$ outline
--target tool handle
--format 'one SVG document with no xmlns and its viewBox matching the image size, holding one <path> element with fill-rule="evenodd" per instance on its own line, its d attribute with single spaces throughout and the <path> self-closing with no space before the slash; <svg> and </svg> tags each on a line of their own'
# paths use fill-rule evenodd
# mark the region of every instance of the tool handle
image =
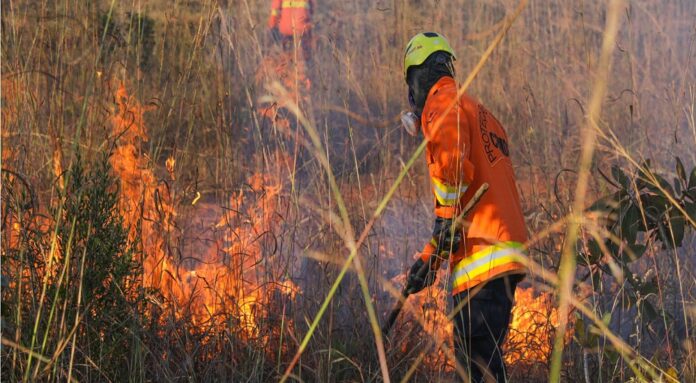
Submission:
<svg viewBox="0 0 696 383">
<path fill-rule="evenodd" d="M 400 299 L 398 299 L 390 313 L 382 329 L 382 332 L 386 337 L 393 326 L 397 318 L 403 307 L 403 305 L 406 299 L 410 294 L 408 292 L 408 285 L 402 291 Z"/>
<path fill-rule="evenodd" d="M 402 298 L 398 299 L 390 313 L 385 324 L 382 329 L 383 334 L 387 335 L 390 329 L 391 329 L 403 307 L 403 304 L 410 294 L 410 287 L 407 280 L 406 286 L 403 289 L 401 293 L 401 297 Z M 416 274 L 419 278 L 424 279 L 429 270 L 429 266 L 428 263 L 424 263 L 417 272 Z"/>
<path fill-rule="evenodd" d="M 382 329 L 382 333 L 386 336 L 394 324 L 403 307 L 404 303 L 410 294 L 409 291 L 408 281 L 407 284 L 402 291 L 400 299 L 398 299 L 387 318 L 386 322 Z M 483 195 L 489 188 L 489 184 L 484 182 L 469 201 L 462 211 L 462 212 L 455 220 L 453 226 L 453 230 L 460 230 L 464 222 L 464 218 L 473 208 L 478 202 Z M 428 263 L 424 263 L 416 274 L 424 278 L 429 267 Z"/>
</svg>

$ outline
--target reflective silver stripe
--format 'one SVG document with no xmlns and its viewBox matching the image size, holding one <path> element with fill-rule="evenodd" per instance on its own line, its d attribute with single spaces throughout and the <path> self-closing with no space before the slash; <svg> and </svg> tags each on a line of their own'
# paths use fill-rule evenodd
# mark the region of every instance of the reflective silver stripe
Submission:
<svg viewBox="0 0 696 383">
<path fill-rule="evenodd" d="M 445 202 L 449 204 L 456 203 L 463 193 L 465 193 L 468 188 L 467 184 L 459 186 L 458 191 L 456 187 L 449 187 L 443 184 L 443 186 L 447 189 L 443 189 L 437 182 L 433 182 L 434 186 L 434 190 L 436 195 L 441 202 Z M 449 190 L 456 190 L 450 192 Z"/>
<path fill-rule="evenodd" d="M 458 199 L 460 195 L 460 193 L 449 193 L 441 191 L 440 189 L 436 187 L 435 191 L 438 197 L 445 200 L 451 200 Z"/>
</svg>

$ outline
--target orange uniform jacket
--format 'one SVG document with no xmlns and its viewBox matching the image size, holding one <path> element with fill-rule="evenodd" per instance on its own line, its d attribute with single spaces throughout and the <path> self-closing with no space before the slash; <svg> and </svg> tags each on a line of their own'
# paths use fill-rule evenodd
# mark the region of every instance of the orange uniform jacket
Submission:
<svg viewBox="0 0 696 383">
<path fill-rule="evenodd" d="M 268 23 L 268 28 L 273 28 L 277 27 L 281 34 L 287 36 L 301 36 L 311 29 L 311 18 L 314 5 L 312 0 L 273 0 L 271 10 L 271 14 Z"/>
<path fill-rule="evenodd" d="M 509 152 L 507 136 L 500 123 L 479 103 L 466 95 L 461 96 L 457 103 L 453 105 L 458 89 L 453 77 L 442 77 L 431 89 L 426 100 L 421 118 L 421 125 L 427 141 L 426 157 L 435 199 L 435 215 L 445 218 L 455 218 L 483 182 L 489 183 L 489 189 L 465 219 L 472 224 L 465 230 L 464 241 L 450 258 L 453 295 L 492 279 L 511 273 L 523 274 L 527 271 L 520 262 L 527 236 Z M 435 252 L 432 242 L 426 245 L 421 257 L 424 261 Z"/>
</svg>

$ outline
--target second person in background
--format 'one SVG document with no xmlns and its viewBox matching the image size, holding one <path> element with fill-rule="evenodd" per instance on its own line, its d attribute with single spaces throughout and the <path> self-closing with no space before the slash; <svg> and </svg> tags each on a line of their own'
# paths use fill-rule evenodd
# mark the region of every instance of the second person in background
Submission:
<svg viewBox="0 0 696 383">
<path fill-rule="evenodd" d="M 311 60 L 311 41 L 312 19 L 314 8 L 314 0 L 272 0 L 271 13 L 268 22 L 268 27 L 273 41 L 280 43 L 285 50 L 292 50 L 296 49 L 300 52 L 305 60 Z"/>
</svg>

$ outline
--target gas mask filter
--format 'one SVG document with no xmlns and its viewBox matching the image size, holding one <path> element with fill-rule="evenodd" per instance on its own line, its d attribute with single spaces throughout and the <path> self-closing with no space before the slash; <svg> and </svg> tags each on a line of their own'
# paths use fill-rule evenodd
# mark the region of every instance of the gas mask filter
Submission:
<svg viewBox="0 0 696 383">
<path fill-rule="evenodd" d="M 409 88 L 408 98 L 410 106 L 412 111 L 402 111 L 401 114 L 401 121 L 403 126 L 409 135 L 413 136 L 417 135 L 420 128 L 420 120 L 419 116 L 414 113 L 413 110 L 416 110 L 415 102 L 412 91 Z"/>
<path fill-rule="evenodd" d="M 402 111 L 400 116 L 402 125 L 409 135 L 413 136 L 417 136 L 420 126 L 420 119 L 411 111 Z"/>
</svg>

